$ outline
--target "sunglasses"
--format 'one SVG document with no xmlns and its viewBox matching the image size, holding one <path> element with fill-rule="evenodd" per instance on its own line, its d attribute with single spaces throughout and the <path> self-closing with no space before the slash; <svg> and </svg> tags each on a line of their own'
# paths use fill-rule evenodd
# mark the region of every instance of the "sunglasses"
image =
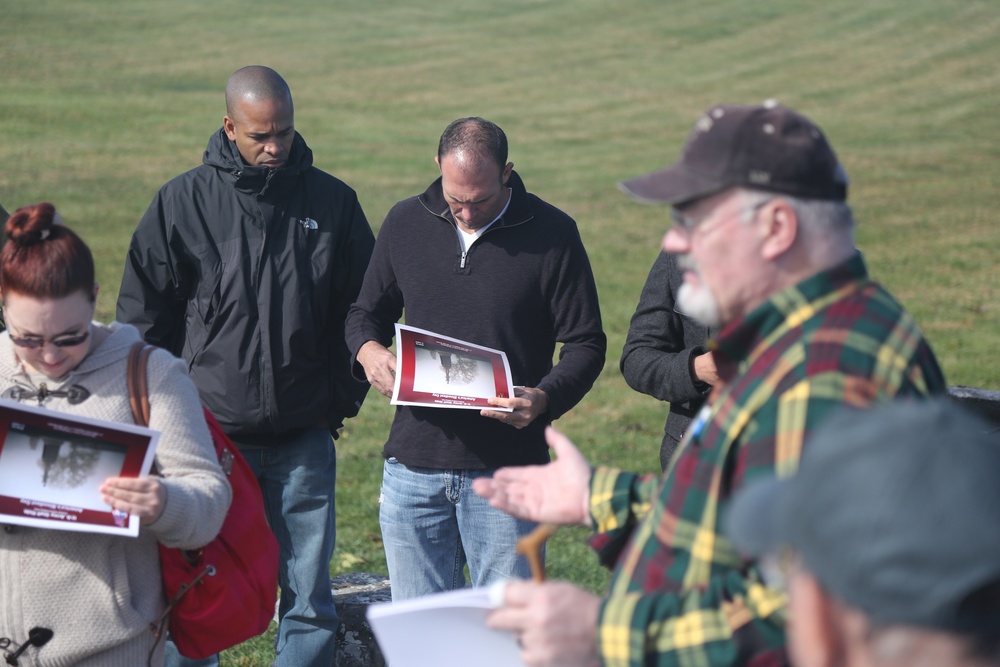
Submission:
<svg viewBox="0 0 1000 667">
<path fill-rule="evenodd" d="M 13 344 L 17 346 L 29 349 L 40 349 L 47 343 L 60 348 L 73 347 L 81 345 L 89 338 L 90 333 L 89 329 L 80 334 L 53 339 L 35 338 L 21 338 L 10 335 L 10 339 Z"/>
</svg>

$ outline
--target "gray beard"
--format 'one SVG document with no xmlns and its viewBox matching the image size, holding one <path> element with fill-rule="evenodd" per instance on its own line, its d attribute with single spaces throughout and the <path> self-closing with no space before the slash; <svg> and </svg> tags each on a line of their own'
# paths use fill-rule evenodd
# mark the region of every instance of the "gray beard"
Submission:
<svg viewBox="0 0 1000 667">
<path fill-rule="evenodd" d="M 677 301 L 680 311 L 706 326 L 714 328 L 720 326 L 722 317 L 718 303 L 709 289 L 703 283 L 700 289 L 694 287 L 688 283 L 683 283 L 678 292 Z"/>
</svg>

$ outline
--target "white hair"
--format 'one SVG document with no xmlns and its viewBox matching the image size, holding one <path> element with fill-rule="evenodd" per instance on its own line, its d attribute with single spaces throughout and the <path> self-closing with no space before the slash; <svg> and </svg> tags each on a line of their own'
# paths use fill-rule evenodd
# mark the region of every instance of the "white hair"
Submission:
<svg viewBox="0 0 1000 667">
<path fill-rule="evenodd" d="M 852 209 L 846 202 L 838 201 L 801 198 L 767 191 L 741 188 L 739 192 L 743 203 L 742 220 L 747 225 L 754 219 L 758 210 L 769 201 L 780 198 L 788 203 L 795 212 L 799 225 L 799 232 L 808 253 L 820 266 L 829 264 L 831 258 L 842 260 L 846 254 L 855 248 L 854 230 L 855 222 Z"/>
<path fill-rule="evenodd" d="M 852 235 L 855 224 L 852 208 L 845 202 L 829 200 L 809 199 L 765 191 L 741 188 L 739 191 L 742 198 L 744 222 L 749 222 L 752 218 L 755 210 L 773 199 L 780 198 L 788 202 L 796 212 L 799 221 L 818 231 L 837 232 L 849 231 Z"/>
<path fill-rule="evenodd" d="M 975 637 L 929 629 L 897 625 L 889 626 L 869 625 L 864 638 L 875 665 L 883 667 L 983 667 L 996 665 L 997 654 L 978 654 L 975 648 Z"/>
<path fill-rule="evenodd" d="M 852 209 L 846 202 L 826 200 L 806 199 L 791 197 L 786 197 L 798 216 L 800 222 L 817 231 L 828 233 L 848 233 L 853 238 L 855 223 Z"/>
</svg>

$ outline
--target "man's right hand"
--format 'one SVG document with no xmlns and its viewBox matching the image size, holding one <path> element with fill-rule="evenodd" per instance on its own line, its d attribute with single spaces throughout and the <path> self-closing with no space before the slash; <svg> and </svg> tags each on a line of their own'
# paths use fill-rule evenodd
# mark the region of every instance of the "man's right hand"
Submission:
<svg viewBox="0 0 1000 667">
<path fill-rule="evenodd" d="M 548 464 L 499 468 L 491 478 L 478 478 L 473 483 L 474 492 L 489 500 L 490 505 L 522 519 L 567 525 L 581 525 L 590 526 L 589 491 L 591 468 L 585 458 L 567 437 L 550 426 L 546 428 L 546 440 L 556 453 L 556 459 Z"/>
<path fill-rule="evenodd" d="M 698 380 L 714 387 L 718 385 L 720 380 L 712 351 L 696 357 L 693 362 L 694 372 Z"/>
<path fill-rule="evenodd" d="M 391 397 L 394 389 L 396 364 L 396 356 L 384 346 L 374 341 L 368 341 L 358 351 L 357 360 L 365 370 L 367 380 L 374 388 L 387 397 Z"/>
</svg>

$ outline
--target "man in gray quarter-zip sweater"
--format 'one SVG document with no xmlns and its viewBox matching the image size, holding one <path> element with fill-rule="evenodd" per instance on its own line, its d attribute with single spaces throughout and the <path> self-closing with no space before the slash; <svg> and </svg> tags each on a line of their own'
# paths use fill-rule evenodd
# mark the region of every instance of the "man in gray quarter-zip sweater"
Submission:
<svg viewBox="0 0 1000 667">
<path fill-rule="evenodd" d="M 423 193 L 394 205 L 382 226 L 359 297 L 347 317 L 347 342 L 355 360 L 354 373 L 391 397 L 396 356 L 387 350 L 405 306 L 407 325 L 506 352 L 516 388 L 514 397 L 490 399 L 494 406 L 512 408 L 514 412 L 398 406 L 385 447 L 380 519 L 394 600 L 465 586 L 463 566 L 468 564 L 473 585 L 480 586 L 511 576 L 529 576 L 527 564 L 514 554 L 514 541 L 533 527 L 494 510 L 471 490 L 471 479 L 491 475 L 497 467 L 548 462 L 545 427 L 577 404 L 591 387 L 604 366 L 606 348 L 593 273 L 574 220 L 529 192 L 507 159 L 507 140 L 501 128 L 479 117 L 452 122 L 441 137 L 436 160 L 442 175 Z M 561 344 L 558 364 L 551 363 L 557 344 Z"/>
</svg>

